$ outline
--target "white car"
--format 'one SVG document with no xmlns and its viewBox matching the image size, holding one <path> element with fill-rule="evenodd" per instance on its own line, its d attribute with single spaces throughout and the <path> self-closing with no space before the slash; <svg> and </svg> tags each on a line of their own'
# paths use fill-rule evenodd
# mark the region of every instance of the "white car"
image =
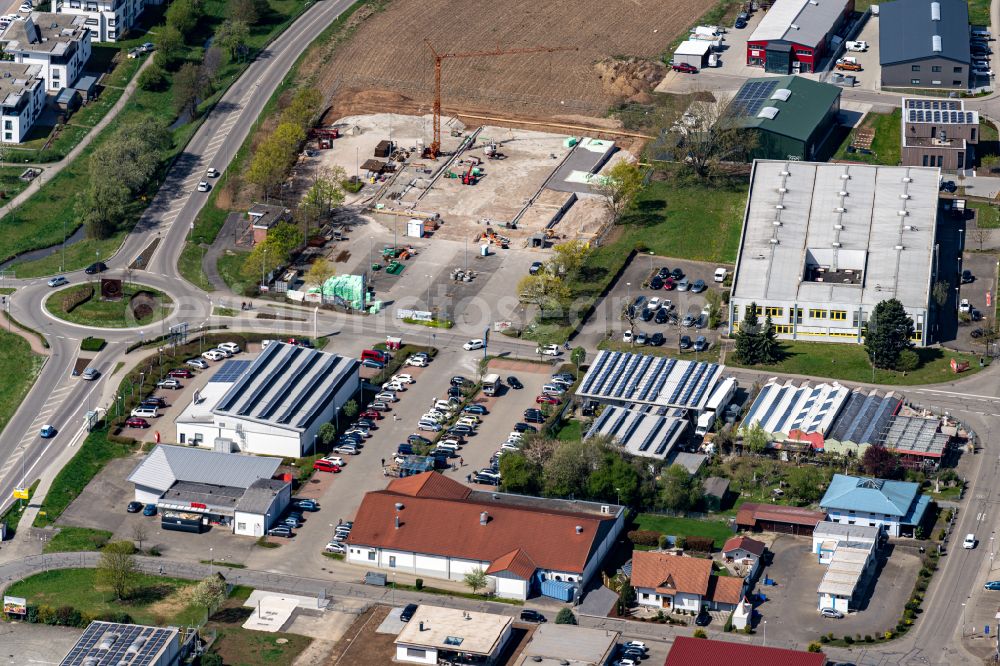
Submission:
<svg viewBox="0 0 1000 666">
<path fill-rule="evenodd" d="M 862 40 L 863 41 L 849 41 L 845 42 L 845 46 L 846 50 L 850 51 L 861 52 L 868 50 L 869 46 L 867 42 Z"/>
<path fill-rule="evenodd" d="M 391 391 L 397 391 L 401 392 L 406 391 L 406 387 L 404 383 L 396 381 L 389 381 L 382 385 L 382 390 Z"/>
<path fill-rule="evenodd" d="M 225 342 L 220 344 L 219 344 L 217 348 L 225 352 L 228 352 L 232 354 L 236 354 L 240 353 L 241 349 L 237 343 L 233 342 Z"/>
<path fill-rule="evenodd" d="M 714 281 L 719 283 L 724 282 L 728 275 L 727 269 L 723 267 L 719 267 L 715 270 L 714 277 Z"/>
<path fill-rule="evenodd" d="M 959 311 L 963 313 L 971 313 L 972 308 L 971 304 L 968 299 L 963 298 L 960 302 Z"/>
<path fill-rule="evenodd" d="M 414 357 L 410 356 L 412 357 L 407 358 L 404 365 L 415 367 L 427 367 L 428 363 L 427 359 L 422 357 Z"/>
<path fill-rule="evenodd" d="M 661 299 L 658 297 L 653 297 L 649 299 L 646 305 L 647 309 L 653 312 L 657 311 L 661 305 Z"/>
<path fill-rule="evenodd" d="M 220 174 L 218 170 L 213 167 L 209 167 L 206 172 L 206 176 L 212 178 L 217 178 Z"/>
<path fill-rule="evenodd" d="M 397 402 L 398 400 L 397 396 L 393 392 L 389 391 L 383 391 L 375 395 L 375 401 L 388 402 Z"/>
<path fill-rule="evenodd" d="M 641 641 L 629 641 L 623 644 L 624 649 L 637 649 L 645 652 L 647 651 L 647 647 L 645 643 Z"/>
<path fill-rule="evenodd" d="M 50 287 L 56 287 L 64 285 L 69 283 L 68 279 L 63 276 L 57 276 L 48 280 L 47 285 Z"/>
<path fill-rule="evenodd" d="M 466 351 L 482 349 L 486 346 L 484 340 L 480 339 L 472 339 L 467 342 L 462 346 Z"/>
<path fill-rule="evenodd" d="M 213 361 L 219 361 L 225 359 L 226 355 L 221 351 L 217 349 L 213 349 L 206 351 L 201 354 L 202 358 Z"/>
<path fill-rule="evenodd" d="M 410 384 L 415 383 L 415 381 L 412 376 L 413 375 L 403 373 L 392 376 L 391 381 L 394 381 L 406 384 Z"/>
<path fill-rule="evenodd" d="M 182 388 L 181 383 L 176 379 L 171 378 L 158 381 L 155 385 L 159 388 L 164 388 L 176 390 Z"/>
<path fill-rule="evenodd" d="M 444 422 L 448 419 L 442 414 L 433 412 L 429 412 L 420 416 L 421 420 L 425 420 L 432 421 L 439 424 Z"/>
<path fill-rule="evenodd" d="M 978 543 L 974 534 L 967 534 L 963 542 L 963 549 L 974 549 Z"/>
<path fill-rule="evenodd" d="M 332 541 L 325 546 L 325 552 L 329 553 L 342 554 L 346 554 L 346 548 L 342 542 Z"/>
<path fill-rule="evenodd" d="M 535 353 L 538 354 L 552 356 L 558 356 L 561 352 L 558 345 L 552 344 L 536 347 Z"/>
<path fill-rule="evenodd" d="M 210 188 L 210 184 L 206 181 L 201 181 L 198 183 L 197 190 L 200 192 L 208 192 Z"/>
<path fill-rule="evenodd" d="M 345 460 L 340 456 L 327 456 L 322 459 L 334 465 L 341 466 L 345 466 Z"/>
</svg>

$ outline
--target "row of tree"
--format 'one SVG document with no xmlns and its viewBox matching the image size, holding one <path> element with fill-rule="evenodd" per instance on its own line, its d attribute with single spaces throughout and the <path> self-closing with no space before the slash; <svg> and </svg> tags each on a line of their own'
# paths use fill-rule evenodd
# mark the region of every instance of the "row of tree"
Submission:
<svg viewBox="0 0 1000 666">
<path fill-rule="evenodd" d="M 282 111 L 278 125 L 257 144 L 245 177 L 248 182 L 259 187 L 264 197 L 275 194 L 285 180 L 295 162 L 309 131 L 321 109 L 322 97 L 316 89 L 304 86 L 297 91 L 286 108 Z M 326 202 L 326 197 L 317 195 L 321 202 Z"/>
</svg>

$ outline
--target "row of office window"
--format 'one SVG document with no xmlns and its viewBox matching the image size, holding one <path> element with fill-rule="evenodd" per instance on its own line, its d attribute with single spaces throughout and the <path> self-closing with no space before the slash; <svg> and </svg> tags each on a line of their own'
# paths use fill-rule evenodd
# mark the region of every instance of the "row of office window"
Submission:
<svg viewBox="0 0 1000 666">
<path fill-rule="evenodd" d="M 931 72 L 938 73 L 942 72 L 942 67 L 937 65 L 931 66 Z M 921 65 L 911 65 L 911 71 L 917 72 L 921 71 Z M 959 66 L 955 66 L 953 69 L 953 73 L 962 73 L 963 67 Z"/>
</svg>

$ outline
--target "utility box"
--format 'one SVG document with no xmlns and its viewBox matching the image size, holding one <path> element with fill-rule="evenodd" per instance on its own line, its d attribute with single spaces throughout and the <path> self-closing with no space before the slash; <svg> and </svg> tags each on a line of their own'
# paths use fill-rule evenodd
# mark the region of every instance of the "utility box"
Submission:
<svg viewBox="0 0 1000 666">
<path fill-rule="evenodd" d="M 406 235 L 411 237 L 420 238 L 424 237 L 424 221 L 417 219 L 410 219 L 407 224 L 407 231 Z"/>
</svg>

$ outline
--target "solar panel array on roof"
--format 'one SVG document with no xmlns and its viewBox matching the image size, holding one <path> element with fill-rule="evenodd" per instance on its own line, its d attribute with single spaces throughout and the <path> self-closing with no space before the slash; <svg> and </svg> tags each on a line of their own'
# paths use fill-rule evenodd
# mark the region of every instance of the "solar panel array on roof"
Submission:
<svg viewBox="0 0 1000 666">
<path fill-rule="evenodd" d="M 731 103 L 730 107 L 735 115 L 756 116 L 765 102 L 770 98 L 779 82 L 772 80 L 764 80 L 762 81 L 750 81 L 741 88 Z"/>
<path fill-rule="evenodd" d="M 644 404 L 702 410 L 724 367 L 717 364 L 681 360 L 605 350 L 600 352 L 581 383 L 576 395 L 585 398 L 606 402 Z"/>
<path fill-rule="evenodd" d="M 239 379 L 246 370 L 252 365 L 253 361 L 247 360 L 227 360 L 215 373 L 209 380 L 209 382 L 217 382 L 232 383 Z"/>
<path fill-rule="evenodd" d="M 172 662 L 177 652 L 178 629 L 94 621 L 90 624 L 64 659 L 60 662 L 60 666 L 158 666 Z"/>
<path fill-rule="evenodd" d="M 916 123 L 920 122 L 948 124 L 978 124 L 978 113 L 971 111 L 965 111 L 963 102 L 959 100 L 934 100 L 906 98 L 904 102 L 907 122 Z"/>
<path fill-rule="evenodd" d="M 812 386 L 805 384 L 797 386 L 791 382 L 781 385 L 771 382 L 762 388 L 743 421 L 746 426 L 757 423 L 775 439 L 780 439 L 796 430 L 806 434 L 818 433 L 827 436 L 833 422 L 847 398 L 848 389 L 836 383 Z"/>
<path fill-rule="evenodd" d="M 689 427 L 689 420 L 684 409 L 665 415 L 652 413 L 649 408 L 631 409 L 623 407 L 609 406 L 600 414 L 585 437 L 604 435 L 612 438 L 629 453 L 640 456 L 664 459 L 672 452 Z"/>
</svg>

